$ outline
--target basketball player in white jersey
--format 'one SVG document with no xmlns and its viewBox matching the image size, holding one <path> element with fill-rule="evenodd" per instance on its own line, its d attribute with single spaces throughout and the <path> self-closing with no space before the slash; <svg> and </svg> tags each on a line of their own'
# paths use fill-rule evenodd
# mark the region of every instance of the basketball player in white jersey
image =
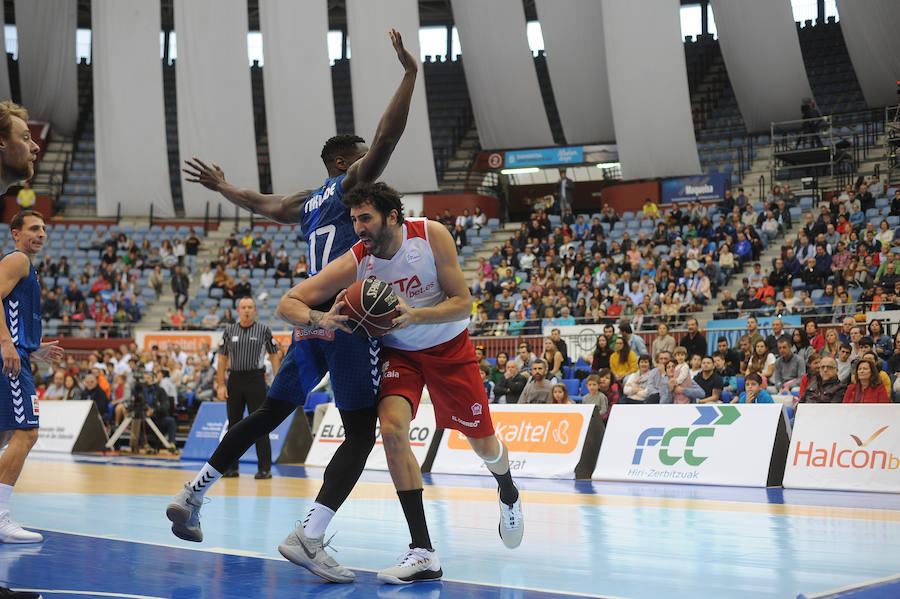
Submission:
<svg viewBox="0 0 900 599">
<path fill-rule="evenodd" d="M 383 183 L 358 185 L 344 198 L 360 241 L 316 275 L 292 288 L 279 302 L 278 316 L 296 326 L 305 326 L 315 318 L 317 326 L 348 331 L 345 316 L 340 315 L 344 291 L 328 314 L 312 314 L 311 308 L 360 279 L 373 277 L 389 282 L 399 298 L 398 313 L 393 331 L 382 337 L 383 374 L 379 396 L 378 413 L 388 466 L 409 526 L 412 542 L 398 565 L 378 572 L 378 579 L 393 585 L 441 578 L 442 571 L 428 533 L 423 504 L 421 471 L 409 445 L 409 428 L 420 401 L 423 385 L 428 385 L 438 427 L 461 431 L 498 481 L 501 513 L 499 532 L 506 547 L 515 548 L 521 543 L 524 525 L 518 490 L 512 481 L 506 448 L 495 436 L 485 391 L 467 329 L 473 302 L 458 261 L 454 240 L 442 224 L 424 219 L 405 219 L 399 193 Z"/>
</svg>

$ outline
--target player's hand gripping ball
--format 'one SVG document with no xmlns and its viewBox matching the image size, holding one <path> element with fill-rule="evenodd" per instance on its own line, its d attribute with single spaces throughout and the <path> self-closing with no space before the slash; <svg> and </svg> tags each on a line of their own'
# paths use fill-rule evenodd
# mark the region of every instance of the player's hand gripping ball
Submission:
<svg viewBox="0 0 900 599">
<path fill-rule="evenodd" d="M 388 283 L 378 279 L 364 279 L 355 282 L 347 288 L 340 314 L 348 316 L 346 326 L 354 333 L 362 336 L 379 337 L 391 331 L 393 319 L 400 315 L 397 310 L 398 298 Z"/>
</svg>

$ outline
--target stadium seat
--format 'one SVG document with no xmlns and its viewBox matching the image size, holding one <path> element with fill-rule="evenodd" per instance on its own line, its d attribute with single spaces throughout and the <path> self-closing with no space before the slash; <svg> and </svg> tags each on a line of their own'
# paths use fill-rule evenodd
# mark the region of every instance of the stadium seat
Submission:
<svg viewBox="0 0 900 599">
<path fill-rule="evenodd" d="M 558 380 L 559 382 L 565 385 L 567 389 L 570 396 L 575 395 L 579 395 L 579 391 L 581 383 L 578 379 L 566 378 Z"/>
</svg>

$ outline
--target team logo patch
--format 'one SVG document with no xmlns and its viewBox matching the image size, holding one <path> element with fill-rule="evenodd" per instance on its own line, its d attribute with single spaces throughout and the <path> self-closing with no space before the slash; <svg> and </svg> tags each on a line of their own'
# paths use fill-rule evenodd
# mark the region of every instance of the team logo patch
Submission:
<svg viewBox="0 0 900 599">
<path fill-rule="evenodd" d="M 39 399 L 38 395 L 34 394 L 31 397 L 33 412 L 34 416 L 39 414 Z"/>
<path fill-rule="evenodd" d="M 413 263 L 420 260 L 421 259 L 421 255 L 420 254 L 417 250 L 414 250 L 407 254 L 406 259 L 409 264 Z"/>
<path fill-rule="evenodd" d="M 320 328 L 295 327 L 293 337 L 294 341 L 300 341 L 306 339 L 315 338 L 322 339 L 326 341 L 332 341 L 335 336 L 335 332 L 331 330 Z"/>
<path fill-rule="evenodd" d="M 389 360 L 385 360 L 382 364 L 382 377 L 386 379 L 393 378 L 399 379 L 399 371 L 395 370 L 390 370 L 390 364 Z"/>
<path fill-rule="evenodd" d="M 482 406 L 480 403 L 476 403 L 471 406 L 472 415 L 477 416 L 482 414 Z"/>
</svg>

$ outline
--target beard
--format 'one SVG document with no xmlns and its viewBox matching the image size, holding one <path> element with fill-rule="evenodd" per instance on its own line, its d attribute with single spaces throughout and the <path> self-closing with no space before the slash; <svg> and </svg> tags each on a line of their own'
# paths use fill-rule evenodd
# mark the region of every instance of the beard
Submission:
<svg viewBox="0 0 900 599">
<path fill-rule="evenodd" d="M 392 237 L 391 232 L 383 224 L 378 231 L 374 231 L 372 236 L 361 237 L 361 239 L 371 241 L 371 246 L 370 253 L 376 256 L 382 257 L 391 243 Z"/>
<path fill-rule="evenodd" d="M 34 174 L 34 168 L 33 163 L 29 160 L 23 165 L 2 164 L 2 168 L 0 168 L 0 178 L 7 182 L 15 182 L 26 181 L 32 178 Z"/>
</svg>

